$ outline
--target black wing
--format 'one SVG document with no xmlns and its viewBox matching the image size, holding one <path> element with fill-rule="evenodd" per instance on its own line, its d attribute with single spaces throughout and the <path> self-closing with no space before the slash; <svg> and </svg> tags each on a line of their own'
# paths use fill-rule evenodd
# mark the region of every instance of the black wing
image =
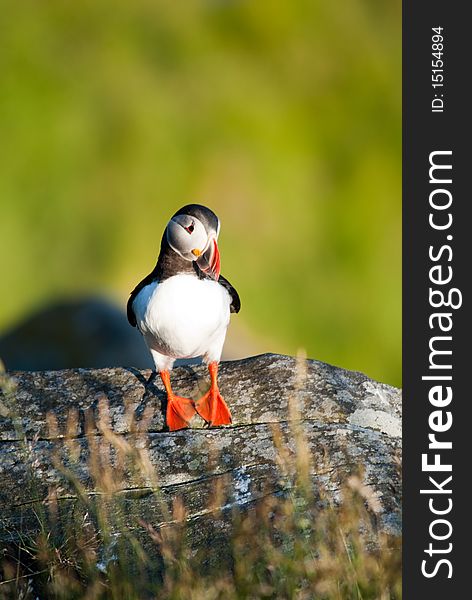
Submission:
<svg viewBox="0 0 472 600">
<path fill-rule="evenodd" d="M 220 275 L 218 282 L 221 285 L 227 290 L 230 295 L 232 300 L 230 307 L 230 311 L 234 313 L 238 313 L 240 309 L 241 304 L 239 296 L 237 292 L 227 279 Z"/>
<path fill-rule="evenodd" d="M 127 303 L 127 317 L 129 322 L 131 326 L 136 327 L 137 325 L 136 317 L 133 310 L 132 305 L 134 300 L 141 290 L 149 284 L 152 283 L 158 279 L 155 268 L 151 273 L 144 278 L 133 290 L 131 293 Z"/>
</svg>

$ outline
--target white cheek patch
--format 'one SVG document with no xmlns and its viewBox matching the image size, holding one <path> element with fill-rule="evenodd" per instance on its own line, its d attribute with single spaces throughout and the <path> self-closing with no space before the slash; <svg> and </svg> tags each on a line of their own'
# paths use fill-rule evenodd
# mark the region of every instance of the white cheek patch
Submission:
<svg viewBox="0 0 472 600">
<path fill-rule="evenodd" d="M 187 260 L 193 260 L 197 257 L 191 251 L 197 249 L 203 252 L 204 248 L 208 243 L 208 237 L 203 225 L 198 219 L 185 215 L 179 215 L 179 217 L 172 219 L 168 224 L 166 230 L 166 235 L 168 243 L 174 251 Z"/>
<path fill-rule="evenodd" d="M 188 236 L 184 229 L 177 223 L 172 220 L 168 224 L 166 230 L 166 235 L 167 241 L 172 249 L 181 256 L 183 256 L 182 252 L 185 252 L 185 236 Z"/>
<path fill-rule="evenodd" d="M 204 248 L 208 242 L 208 238 L 207 233 L 204 228 L 200 221 L 195 220 L 195 226 L 194 230 L 192 234 L 188 236 L 190 244 L 191 245 L 190 250 L 197 249 L 203 252 Z"/>
</svg>

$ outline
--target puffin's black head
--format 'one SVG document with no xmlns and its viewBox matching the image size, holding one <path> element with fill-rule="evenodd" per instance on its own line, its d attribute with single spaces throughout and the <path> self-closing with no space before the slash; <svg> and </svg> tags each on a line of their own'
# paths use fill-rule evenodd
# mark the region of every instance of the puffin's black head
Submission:
<svg viewBox="0 0 472 600">
<path fill-rule="evenodd" d="M 166 238 L 171 248 L 186 260 L 195 261 L 201 270 L 217 281 L 220 274 L 220 257 L 217 243 L 220 227 L 219 219 L 209 208 L 196 204 L 189 204 L 177 211 L 167 225 L 165 233 Z"/>
</svg>

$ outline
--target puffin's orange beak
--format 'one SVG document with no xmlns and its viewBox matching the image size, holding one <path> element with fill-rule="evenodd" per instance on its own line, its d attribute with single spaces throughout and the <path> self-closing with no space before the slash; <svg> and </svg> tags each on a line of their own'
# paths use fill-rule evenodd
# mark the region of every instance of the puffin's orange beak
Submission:
<svg viewBox="0 0 472 600">
<path fill-rule="evenodd" d="M 199 267 L 204 273 L 208 275 L 215 280 L 218 281 L 220 274 L 220 256 L 218 246 L 216 240 L 212 239 L 207 250 L 202 254 L 198 258 L 196 262 Z"/>
</svg>

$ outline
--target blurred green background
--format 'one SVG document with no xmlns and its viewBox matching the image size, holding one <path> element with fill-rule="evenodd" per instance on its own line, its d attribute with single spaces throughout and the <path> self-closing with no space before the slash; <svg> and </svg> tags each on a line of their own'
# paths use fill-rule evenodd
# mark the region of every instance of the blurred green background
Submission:
<svg viewBox="0 0 472 600">
<path fill-rule="evenodd" d="M 309 356 L 362 372 L 391 384 L 401 384 L 401 1 L 344 0 L 340 2 L 261 0 L 188 0 L 181 2 L 149 0 L 5 1 L 0 26 L 0 232 L 2 263 L 0 333 L 52 299 L 89 294 L 106 295 L 124 307 L 131 288 L 154 267 L 162 232 L 172 212 L 188 202 L 208 204 L 221 217 L 222 272 L 241 293 L 242 310 L 229 327 L 227 357 L 269 351 L 294 354 L 302 347 Z"/>
</svg>

